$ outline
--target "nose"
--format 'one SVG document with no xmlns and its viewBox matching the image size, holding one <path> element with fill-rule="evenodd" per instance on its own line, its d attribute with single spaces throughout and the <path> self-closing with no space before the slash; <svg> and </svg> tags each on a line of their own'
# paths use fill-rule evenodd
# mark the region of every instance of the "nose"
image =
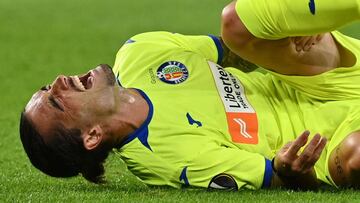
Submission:
<svg viewBox="0 0 360 203">
<path fill-rule="evenodd" d="M 67 90 L 69 89 L 69 85 L 68 82 L 67 77 L 63 75 L 59 75 L 54 81 L 52 84 L 52 89 L 55 90 Z"/>
</svg>

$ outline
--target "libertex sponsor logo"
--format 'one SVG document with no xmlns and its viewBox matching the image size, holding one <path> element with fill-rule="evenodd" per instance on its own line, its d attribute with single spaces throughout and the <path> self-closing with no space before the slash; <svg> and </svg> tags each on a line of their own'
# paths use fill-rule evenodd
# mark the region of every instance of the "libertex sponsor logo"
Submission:
<svg viewBox="0 0 360 203">
<path fill-rule="evenodd" d="M 217 64 L 209 61 L 209 65 L 213 75 L 218 91 L 223 103 L 225 108 L 228 126 L 228 130 L 232 137 L 232 141 L 236 143 L 251 144 L 258 144 L 258 121 L 256 112 L 248 101 L 246 97 L 244 88 L 240 81 L 230 73 L 229 73 L 223 68 Z"/>
</svg>

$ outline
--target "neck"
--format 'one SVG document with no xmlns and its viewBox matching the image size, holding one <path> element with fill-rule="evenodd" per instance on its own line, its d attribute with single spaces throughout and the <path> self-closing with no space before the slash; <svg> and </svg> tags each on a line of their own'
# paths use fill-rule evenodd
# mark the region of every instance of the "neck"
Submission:
<svg viewBox="0 0 360 203">
<path fill-rule="evenodd" d="M 142 125 L 145 121 L 148 115 L 149 111 L 149 106 L 147 102 L 137 90 L 133 89 L 129 89 L 119 88 L 119 96 L 117 99 L 117 112 L 112 118 L 110 122 L 112 131 L 111 132 L 112 141 L 114 146 L 118 146 L 132 133 Z"/>
</svg>

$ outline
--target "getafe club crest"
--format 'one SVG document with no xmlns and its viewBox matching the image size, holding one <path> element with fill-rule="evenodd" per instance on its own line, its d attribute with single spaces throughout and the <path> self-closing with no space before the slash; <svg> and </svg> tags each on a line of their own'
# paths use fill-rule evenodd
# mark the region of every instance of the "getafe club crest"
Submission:
<svg viewBox="0 0 360 203">
<path fill-rule="evenodd" d="M 178 84 L 183 82 L 188 78 L 189 74 L 189 73 L 185 65 L 179 62 L 175 61 L 164 62 L 158 69 L 157 72 L 157 77 L 162 81 L 169 84 Z"/>
</svg>

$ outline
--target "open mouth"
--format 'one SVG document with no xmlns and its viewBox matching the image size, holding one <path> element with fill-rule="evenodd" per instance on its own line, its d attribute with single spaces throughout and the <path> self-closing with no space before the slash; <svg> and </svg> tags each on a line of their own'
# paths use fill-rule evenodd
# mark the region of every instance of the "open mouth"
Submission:
<svg viewBox="0 0 360 203">
<path fill-rule="evenodd" d="M 94 78 L 92 75 L 91 71 L 85 75 L 80 77 L 78 76 L 70 76 L 72 83 L 75 88 L 80 91 L 85 91 L 89 89 L 93 86 Z"/>
</svg>

